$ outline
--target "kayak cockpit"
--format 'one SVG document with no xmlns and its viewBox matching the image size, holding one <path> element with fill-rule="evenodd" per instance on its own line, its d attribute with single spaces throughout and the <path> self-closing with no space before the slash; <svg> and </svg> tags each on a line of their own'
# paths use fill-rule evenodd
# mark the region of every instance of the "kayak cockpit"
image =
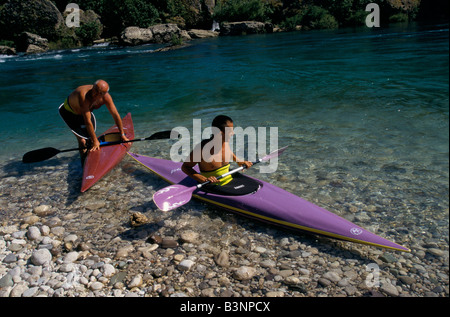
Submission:
<svg viewBox="0 0 450 317">
<path fill-rule="evenodd" d="M 212 184 L 206 185 L 202 187 L 202 191 L 208 193 L 221 195 L 226 196 L 239 196 L 248 195 L 257 192 L 263 185 L 262 183 L 253 178 L 251 178 L 241 174 L 233 174 L 233 180 L 226 184 L 222 186 Z"/>
<path fill-rule="evenodd" d="M 110 133 L 102 135 L 98 138 L 100 142 L 116 142 L 121 141 L 121 134 L 118 132 L 112 132 L 114 133 Z"/>
</svg>

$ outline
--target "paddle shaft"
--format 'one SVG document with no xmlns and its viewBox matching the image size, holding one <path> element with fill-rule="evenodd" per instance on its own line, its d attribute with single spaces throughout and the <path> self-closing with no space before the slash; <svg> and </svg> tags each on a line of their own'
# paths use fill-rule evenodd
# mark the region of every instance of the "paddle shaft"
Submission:
<svg viewBox="0 0 450 317">
<path fill-rule="evenodd" d="M 100 143 L 100 147 L 102 147 L 114 145 L 126 143 L 142 141 L 149 140 L 148 138 L 138 138 L 140 139 L 136 139 L 125 141 L 120 141 L 106 142 L 102 142 Z M 58 151 L 61 153 L 73 151 L 79 150 L 88 149 L 88 147 L 83 147 L 79 148 L 75 148 Z"/>
<path fill-rule="evenodd" d="M 287 148 L 288 146 L 283 147 L 283 148 L 276 150 L 252 163 L 254 165 L 264 161 L 267 161 L 282 154 Z M 246 165 L 240 167 L 221 175 L 216 178 L 218 180 L 225 177 L 240 171 L 248 167 L 244 166 Z M 211 183 L 211 181 L 208 181 L 201 184 L 195 185 L 198 189 L 207 184 Z"/>
<path fill-rule="evenodd" d="M 48 159 L 60 153 L 62 153 L 79 150 L 87 149 L 88 148 L 74 148 L 62 150 L 54 149 L 56 148 L 45 148 L 32 151 L 26 153 L 23 157 L 23 163 L 31 163 L 43 161 Z M 173 132 L 169 130 L 167 131 L 157 132 L 146 138 L 141 138 L 125 141 L 121 140 L 119 141 L 105 142 L 101 142 L 100 145 L 101 147 L 106 146 L 116 145 L 126 143 L 142 141 L 148 140 L 169 139 L 171 138 L 171 132 Z"/>
<path fill-rule="evenodd" d="M 248 167 L 246 167 L 245 165 L 228 172 L 217 177 L 215 178 L 218 180 L 243 170 Z M 197 189 L 199 189 L 203 186 L 211 183 L 211 181 L 206 181 L 206 182 L 196 185 Z M 259 159 L 258 161 L 252 163 L 253 165 L 251 166 L 253 166 L 263 161 L 261 160 L 263 159 Z"/>
</svg>

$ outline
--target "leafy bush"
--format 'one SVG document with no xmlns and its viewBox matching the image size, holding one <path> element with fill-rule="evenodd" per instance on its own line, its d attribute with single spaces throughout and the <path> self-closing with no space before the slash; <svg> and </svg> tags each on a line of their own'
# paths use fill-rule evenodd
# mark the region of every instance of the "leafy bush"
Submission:
<svg viewBox="0 0 450 317">
<path fill-rule="evenodd" d="M 267 4 L 266 1 L 256 0 L 220 0 L 216 5 L 215 11 L 213 16 L 214 20 L 222 22 L 233 22 L 250 20 L 255 21 L 265 22 L 270 20 L 270 16 L 273 11 L 270 5 Z"/>
<path fill-rule="evenodd" d="M 95 40 L 99 39 L 102 32 L 102 27 L 97 22 L 93 21 L 92 22 L 84 23 L 78 28 L 75 29 L 75 33 L 84 45 L 88 45 L 92 44 Z"/>
<path fill-rule="evenodd" d="M 399 14 L 395 14 L 389 17 L 389 22 L 396 23 L 404 22 L 408 22 L 409 18 L 407 14 L 403 13 L 397 13 Z"/>
<path fill-rule="evenodd" d="M 338 28 L 338 23 L 336 20 L 327 10 L 317 6 L 310 6 L 303 16 L 302 22 L 303 26 L 307 29 L 331 29 Z"/>
<path fill-rule="evenodd" d="M 280 24 L 282 28 L 288 31 L 291 31 L 296 30 L 297 26 L 302 24 L 301 23 L 302 19 L 302 15 L 299 14 L 294 16 L 286 18 L 286 20 L 281 22 L 281 24 Z"/>
<path fill-rule="evenodd" d="M 104 2 L 101 15 L 101 19 L 105 27 L 105 33 L 109 36 L 119 35 L 127 26 L 136 26 L 144 28 L 151 26 L 159 19 L 159 12 L 152 4 L 144 0 L 109 0 Z"/>
</svg>

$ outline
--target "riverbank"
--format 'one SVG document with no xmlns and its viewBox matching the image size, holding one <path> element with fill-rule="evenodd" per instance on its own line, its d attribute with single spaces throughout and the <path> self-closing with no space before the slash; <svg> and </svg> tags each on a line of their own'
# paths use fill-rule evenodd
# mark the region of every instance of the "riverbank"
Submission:
<svg viewBox="0 0 450 317">
<path fill-rule="evenodd" d="M 433 297 L 448 296 L 448 246 L 434 232 L 424 236 L 414 234 L 407 243 L 413 252 L 403 253 L 294 233 L 224 212 L 195 201 L 170 213 L 159 212 L 151 201 L 152 193 L 164 186 L 163 182 L 127 158 L 112 173 L 82 196 L 78 193 L 81 169 L 75 156 L 37 164 L 31 167 L 15 161 L 6 162 L 2 167 L 0 186 L 1 190 L 0 265 L 0 295 L 4 297 L 148 297 L 339 297 Z M 397 234 L 406 235 L 415 228 L 393 228 Z"/>
</svg>

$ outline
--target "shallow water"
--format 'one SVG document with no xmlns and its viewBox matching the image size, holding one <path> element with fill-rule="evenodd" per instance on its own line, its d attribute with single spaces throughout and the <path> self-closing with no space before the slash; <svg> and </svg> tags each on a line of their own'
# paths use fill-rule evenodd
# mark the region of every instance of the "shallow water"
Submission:
<svg viewBox="0 0 450 317">
<path fill-rule="evenodd" d="M 76 146 L 75 139 L 61 121 L 56 109 L 75 86 L 92 83 L 99 78 L 107 80 L 111 87 L 111 93 L 121 114 L 133 113 L 136 137 L 146 137 L 155 132 L 181 126 L 192 129 L 193 119 L 202 119 L 202 127 L 207 127 L 216 114 L 223 113 L 233 117 L 236 127 L 278 127 L 278 146 L 289 145 L 289 150 L 280 158 L 277 173 L 260 175 L 257 169 L 249 172 L 375 231 L 379 231 L 401 243 L 414 244 L 413 239 L 434 239 L 448 244 L 449 98 L 448 25 L 426 26 L 413 25 L 379 30 L 366 29 L 289 33 L 196 40 L 188 48 L 161 53 L 151 53 L 157 46 L 150 45 L 133 48 L 120 48 L 103 46 L 16 57 L 0 57 L 0 110 L 3 120 L 0 130 L 4 140 L 0 156 L 4 162 L 0 174 L 5 178 L 18 173 L 45 180 L 45 165 L 56 166 L 62 163 L 79 164 L 76 154 L 63 154 L 35 168 L 17 163 L 25 152 L 47 146 L 63 149 Z M 171 142 L 136 142 L 132 151 L 148 155 L 169 158 Z M 104 108 L 96 112 L 100 132 L 108 128 L 113 122 Z M 72 169 L 68 178 L 78 179 L 81 169 Z M 127 169 L 105 178 L 105 185 Z M 41 202 L 48 199 L 40 195 L 29 199 Z"/>
</svg>

